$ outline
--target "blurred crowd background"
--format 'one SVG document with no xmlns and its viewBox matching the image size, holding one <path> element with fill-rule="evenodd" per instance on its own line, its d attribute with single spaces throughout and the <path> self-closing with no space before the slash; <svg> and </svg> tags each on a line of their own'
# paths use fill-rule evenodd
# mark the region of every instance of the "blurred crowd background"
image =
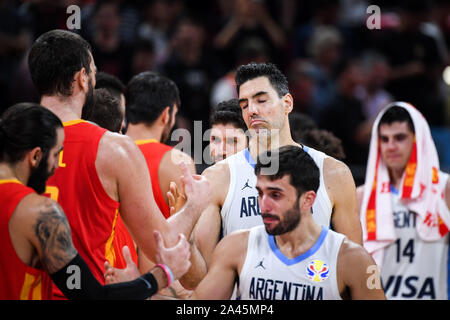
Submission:
<svg viewBox="0 0 450 320">
<path fill-rule="evenodd" d="M 449 66 L 450 28 L 450 0 L 392 0 L 376 1 L 354 0 L 144 0 L 108 0 L 104 1 L 84 0 L 0 0 L 0 77 L 1 111 L 16 102 L 39 100 L 30 78 L 27 66 L 27 53 L 33 41 L 44 32 L 57 28 L 67 29 L 66 22 L 71 13 L 66 12 L 68 6 L 77 4 L 81 9 L 81 28 L 77 32 L 90 42 L 98 70 L 117 76 L 126 84 L 132 76 L 146 70 L 158 71 L 175 81 L 179 88 L 182 102 L 176 126 L 191 129 L 194 120 L 203 121 L 203 130 L 207 130 L 210 110 L 221 101 L 236 97 L 234 82 L 234 71 L 237 66 L 250 62 L 273 62 L 287 75 L 294 100 L 295 111 L 310 116 L 317 126 L 330 131 L 341 140 L 346 157 L 344 161 L 350 166 L 358 185 L 364 177 L 372 123 L 377 112 L 390 101 L 399 100 L 411 102 L 424 114 L 432 129 L 444 171 L 450 172 L 450 70 Z M 380 29 L 369 29 L 366 23 L 371 14 L 366 11 L 370 5 L 378 5 L 381 10 Z"/>
</svg>

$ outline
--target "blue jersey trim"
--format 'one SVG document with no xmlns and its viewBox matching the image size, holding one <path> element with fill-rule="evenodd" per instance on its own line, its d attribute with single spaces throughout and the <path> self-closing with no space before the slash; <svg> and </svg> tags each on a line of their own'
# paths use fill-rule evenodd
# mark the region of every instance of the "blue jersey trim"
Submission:
<svg viewBox="0 0 450 320">
<path fill-rule="evenodd" d="M 252 167 L 254 170 L 256 162 L 252 157 L 249 152 L 249 150 L 247 147 L 244 151 L 244 154 L 245 158 L 247 161 Z"/>
<path fill-rule="evenodd" d="M 295 264 L 304 260 L 316 253 L 323 243 L 328 233 L 328 228 L 322 226 L 321 232 L 318 239 L 314 245 L 310 249 L 304 253 L 294 258 L 290 259 L 285 256 L 278 248 L 275 242 L 274 235 L 268 235 L 269 245 L 273 253 L 277 256 L 280 261 L 289 266 Z"/>
<path fill-rule="evenodd" d="M 396 195 L 399 195 L 399 190 L 397 190 L 391 183 L 390 186 L 390 192 Z"/>
<path fill-rule="evenodd" d="M 308 147 L 304 145 L 302 145 L 304 151 L 309 154 L 309 147 Z"/>
</svg>

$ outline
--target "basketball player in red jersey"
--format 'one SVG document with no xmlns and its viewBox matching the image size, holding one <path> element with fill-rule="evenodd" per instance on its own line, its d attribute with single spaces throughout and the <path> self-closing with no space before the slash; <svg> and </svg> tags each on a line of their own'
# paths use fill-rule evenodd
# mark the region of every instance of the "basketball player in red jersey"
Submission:
<svg viewBox="0 0 450 320">
<path fill-rule="evenodd" d="M 54 172 L 58 166 L 59 154 L 63 147 L 64 132 L 62 123 L 52 112 L 36 104 L 22 103 L 9 108 L 0 120 L 0 239 L 2 246 L 0 253 L 0 299 L 50 299 L 52 293 L 51 286 L 52 280 L 64 293 L 70 299 L 140 299 L 147 298 L 170 282 L 165 271 L 168 266 L 156 267 L 137 281 L 130 283 L 123 283 L 116 286 L 103 286 L 95 279 L 84 261 L 73 246 L 70 229 L 65 215 L 58 204 L 52 200 L 39 195 L 44 192 L 46 181 Z M 189 267 L 189 245 L 183 236 L 177 246 L 168 250 L 163 249 L 164 253 L 158 256 L 168 265 L 176 278 L 183 274 Z M 162 244 L 160 236 L 156 236 L 159 248 Z"/>
<path fill-rule="evenodd" d="M 142 72 L 131 79 L 126 88 L 126 116 L 128 125 L 126 134 L 134 140 L 146 159 L 152 184 L 152 188 L 156 203 L 166 219 L 170 217 L 170 210 L 167 195 L 171 181 L 180 186 L 182 173 L 178 165 L 182 161 L 187 165 L 191 173 L 196 174 L 193 160 L 188 154 L 165 144 L 169 139 L 171 130 L 175 124 L 175 119 L 180 103 L 179 90 L 173 81 L 155 72 Z M 139 250 L 139 269 L 142 274 L 153 268 L 154 263 L 148 259 Z M 190 294 L 176 282 L 166 294 L 177 296 L 182 296 Z M 184 192 L 180 189 L 180 198 L 185 198 Z"/>
<path fill-rule="evenodd" d="M 108 260 L 112 265 L 116 265 L 114 242 L 116 224 L 119 213 L 138 246 L 149 258 L 154 259 L 155 243 L 152 234 L 155 229 L 160 230 L 167 244 L 171 246 L 175 244 L 179 233 L 183 233 L 188 238 L 201 211 L 205 207 L 209 197 L 209 185 L 204 178 L 191 175 L 184 164 L 184 175 L 183 179 L 187 200 L 183 213 L 174 215 L 167 222 L 163 217 L 154 200 L 147 166 L 141 152 L 131 138 L 110 132 L 91 123 L 80 120 L 82 109 L 91 107 L 96 69 L 89 44 L 79 36 L 71 32 L 60 30 L 54 30 L 41 35 L 32 46 L 28 60 L 32 79 L 41 96 L 41 105 L 54 112 L 63 123 L 65 133 L 64 152 L 60 153 L 59 168 L 49 180 L 47 191 L 53 199 L 58 201 L 66 214 L 71 228 L 75 247 L 87 263 L 97 280 L 103 283 L 104 261 Z"/>
<path fill-rule="evenodd" d="M 186 163 L 192 174 L 195 174 L 195 166 L 193 160 L 188 154 L 165 144 L 169 140 L 171 131 L 175 123 L 175 119 L 180 103 L 179 91 L 175 83 L 171 80 L 154 72 L 143 72 L 133 77 L 127 85 L 126 94 L 127 107 L 126 114 L 128 125 L 126 134 L 134 140 L 144 155 L 149 168 L 155 200 L 164 216 L 168 219 L 170 212 L 167 196 L 171 180 L 179 186 L 181 173 L 179 166 L 181 160 Z"/>
</svg>

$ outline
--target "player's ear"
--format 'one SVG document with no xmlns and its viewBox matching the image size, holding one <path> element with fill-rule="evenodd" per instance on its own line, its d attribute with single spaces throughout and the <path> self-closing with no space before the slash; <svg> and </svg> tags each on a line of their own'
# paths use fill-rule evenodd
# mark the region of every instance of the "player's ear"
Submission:
<svg viewBox="0 0 450 320">
<path fill-rule="evenodd" d="M 85 68 L 84 67 L 79 70 L 79 71 L 75 73 L 74 78 L 74 85 L 78 84 L 79 87 L 84 91 L 88 91 L 89 87 L 89 82 L 90 80 Z"/>
<path fill-rule="evenodd" d="M 170 108 L 168 105 L 167 108 L 166 106 L 161 114 L 161 119 L 164 125 L 167 125 L 171 120 Z"/>
<path fill-rule="evenodd" d="M 32 168 L 36 168 L 38 167 L 40 162 L 43 157 L 43 152 L 41 148 L 42 147 L 36 147 L 27 153 L 27 159 Z"/>
<path fill-rule="evenodd" d="M 291 94 L 289 93 L 287 93 L 283 98 L 283 102 L 286 115 L 287 114 L 291 113 L 293 109 L 293 98 Z"/>
<path fill-rule="evenodd" d="M 314 191 L 310 190 L 303 193 L 300 198 L 299 204 L 301 212 L 309 212 L 311 209 L 313 204 L 316 197 L 316 193 Z"/>
</svg>

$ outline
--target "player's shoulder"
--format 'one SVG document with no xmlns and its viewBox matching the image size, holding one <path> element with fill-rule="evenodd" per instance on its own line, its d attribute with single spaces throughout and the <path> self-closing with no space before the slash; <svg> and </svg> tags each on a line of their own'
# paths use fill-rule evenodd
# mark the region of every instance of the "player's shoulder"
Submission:
<svg viewBox="0 0 450 320">
<path fill-rule="evenodd" d="M 222 160 L 205 169 L 202 174 L 204 176 L 211 182 L 215 182 L 226 183 L 226 181 L 229 181 L 230 174 L 230 170 L 229 163 L 226 161 Z"/>
<path fill-rule="evenodd" d="M 194 166 L 194 162 L 191 156 L 185 152 L 182 151 L 176 148 L 172 148 L 167 151 L 167 152 L 164 157 L 165 158 L 172 163 L 172 164 L 177 165 L 182 162 L 187 163 L 185 164 Z"/>
<path fill-rule="evenodd" d="M 361 263 L 361 261 L 364 261 L 370 257 L 370 256 L 363 246 L 357 243 L 352 241 L 345 237 L 342 242 L 339 252 L 339 260 L 343 261 L 347 265 L 350 263 Z"/>
<path fill-rule="evenodd" d="M 354 189 L 354 180 L 351 171 L 347 165 L 343 162 L 332 157 L 325 157 L 323 165 L 323 174 L 325 185 L 327 186 L 327 190 L 332 190 L 337 188 L 334 187 L 344 186 L 344 188 L 347 184 L 351 184 Z"/>
<path fill-rule="evenodd" d="M 18 205 L 14 213 L 21 221 L 25 221 L 29 219 L 35 219 L 44 215 L 51 213 L 58 216 L 65 216 L 59 204 L 51 199 L 36 193 L 31 193 L 26 196 L 23 199 Z"/>
<path fill-rule="evenodd" d="M 218 246 L 222 247 L 222 250 L 230 250 L 236 252 L 241 248 L 247 247 L 248 240 L 250 233 L 251 229 L 241 229 L 243 230 L 238 230 L 234 231 L 226 236 L 220 240 Z"/>
<path fill-rule="evenodd" d="M 334 158 L 330 156 L 325 156 L 323 166 L 324 174 L 333 175 L 346 175 L 351 174 L 349 167 L 343 162 Z"/>
<path fill-rule="evenodd" d="M 133 140 L 128 136 L 117 133 L 106 131 L 100 140 L 99 147 L 99 153 L 104 154 L 111 157 L 125 158 L 129 157 L 129 155 L 137 152 L 140 153 L 139 149 Z"/>
</svg>

